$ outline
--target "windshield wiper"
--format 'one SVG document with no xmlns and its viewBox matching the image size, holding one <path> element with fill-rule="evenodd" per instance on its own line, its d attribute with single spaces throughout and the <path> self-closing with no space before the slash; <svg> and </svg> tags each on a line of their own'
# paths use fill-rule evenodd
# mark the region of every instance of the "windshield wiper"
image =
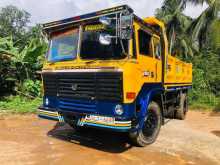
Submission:
<svg viewBox="0 0 220 165">
<path fill-rule="evenodd" d="M 98 60 L 93 60 L 85 62 L 86 64 L 90 64 L 96 62 Z"/>
</svg>

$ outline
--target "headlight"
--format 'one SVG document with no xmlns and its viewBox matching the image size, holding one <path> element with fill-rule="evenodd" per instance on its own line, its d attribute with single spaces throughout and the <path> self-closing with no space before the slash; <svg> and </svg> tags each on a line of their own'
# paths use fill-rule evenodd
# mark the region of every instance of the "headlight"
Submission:
<svg viewBox="0 0 220 165">
<path fill-rule="evenodd" d="M 49 104 L 49 99 L 47 97 L 45 100 L 45 105 L 48 106 Z"/>
<path fill-rule="evenodd" d="M 124 112 L 122 105 L 116 105 L 115 109 L 115 113 L 118 115 L 122 115 Z"/>
</svg>

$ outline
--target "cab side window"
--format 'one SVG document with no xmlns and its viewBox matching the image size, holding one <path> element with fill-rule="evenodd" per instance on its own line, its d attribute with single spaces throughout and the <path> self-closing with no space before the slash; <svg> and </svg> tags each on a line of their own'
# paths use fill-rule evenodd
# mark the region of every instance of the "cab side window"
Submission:
<svg viewBox="0 0 220 165">
<path fill-rule="evenodd" d="M 153 55 L 151 51 L 151 38 L 152 36 L 146 32 L 140 29 L 141 30 L 138 30 L 139 46 L 139 53 L 142 55 L 144 55 L 152 57 Z"/>
<path fill-rule="evenodd" d="M 153 40 L 154 48 L 154 52 L 155 58 L 160 59 L 161 59 L 161 44 L 159 39 L 155 38 Z"/>
</svg>

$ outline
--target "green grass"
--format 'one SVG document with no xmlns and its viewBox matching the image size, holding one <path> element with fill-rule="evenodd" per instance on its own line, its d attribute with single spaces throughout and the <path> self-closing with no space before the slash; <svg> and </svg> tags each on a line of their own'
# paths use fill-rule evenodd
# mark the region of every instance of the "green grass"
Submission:
<svg viewBox="0 0 220 165">
<path fill-rule="evenodd" d="M 191 101 L 189 104 L 189 109 L 192 110 L 207 111 L 213 111 L 220 112 L 220 106 L 219 97 L 218 99 L 210 101 L 204 100 Z"/>
<path fill-rule="evenodd" d="M 219 111 L 220 113 L 220 98 L 215 96 L 215 95 L 210 92 L 205 91 L 207 92 L 196 91 L 192 92 L 192 90 L 189 94 L 189 109 L 193 110 L 206 111 Z"/>
<path fill-rule="evenodd" d="M 195 103 L 190 103 L 189 108 L 191 110 L 206 111 L 211 111 L 220 112 L 220 103 L 212 104 L 203 103 L 199 102 L 193 102 Z"/>
<path fill-rule="evenodd" d="M 215 106 L 213 106 L 205 104 L 198 103 L 194 103 L 194 104 L 189 105 L 189 109 L 192 110 L 197 110 L 202 111 L 200 110 L 205 111 L 213 111 L 215 108 Z"/>
<path fill-rule="evenodd" d="M 11 97 L 1 98 L 0 101 L 0 113 L 18 113 L 22 114 L 27 113 L 35 113 L 38 107 L 42 102 L 42 99 L 40 98 L 32 99 L 28 99 L 23 97 L 17 96 L 9 96 Z"/>
</svg>

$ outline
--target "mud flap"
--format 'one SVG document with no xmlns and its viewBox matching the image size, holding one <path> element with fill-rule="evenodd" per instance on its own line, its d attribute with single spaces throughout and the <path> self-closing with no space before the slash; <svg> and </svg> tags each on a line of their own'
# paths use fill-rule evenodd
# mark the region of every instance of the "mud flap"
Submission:
<svg viewBox="0 0 220 165">
<path fill-rule="evenodd" d="M 148 96 L 146 99 L 141 99 L 140 103 L 141 105 L 141 109 L 139 119 L 139 125 L 138 123 L 139 126 L 138 131 L 140 131 L 143 127 L 145 120 L 146 116 L 147 118 L 148 112 L 149 98 Z"/>
<path fill-rule="evenodd" d="M 135 128 L 130 131 L 133 132 L 134 132 L 142 130 L 143 126 L 144 126 L 145 118 L 147 117 L 148 113 L 148 107 L 150 103 L 152 96 L 159 91 L 161 91 L 161 89 L 152 89 L 154 90 L 150 90 L 144 98 L 143 96 L 140 100 L 141 109 L 139 114 L 138 117 L 138 123 Z"/>
</svg>

